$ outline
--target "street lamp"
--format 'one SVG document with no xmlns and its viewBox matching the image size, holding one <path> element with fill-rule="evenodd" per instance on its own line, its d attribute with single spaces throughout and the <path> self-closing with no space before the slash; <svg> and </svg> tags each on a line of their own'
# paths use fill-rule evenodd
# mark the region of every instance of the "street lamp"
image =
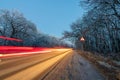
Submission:
<svg viewBox="0 0 120 80">
<path fill-rule="evenodd" d="M 81 37 L 80 40 L 82 44 L 82 52 L 84 50 L 83 47 L 85 41 L 84 37 Z"/>
</svg>

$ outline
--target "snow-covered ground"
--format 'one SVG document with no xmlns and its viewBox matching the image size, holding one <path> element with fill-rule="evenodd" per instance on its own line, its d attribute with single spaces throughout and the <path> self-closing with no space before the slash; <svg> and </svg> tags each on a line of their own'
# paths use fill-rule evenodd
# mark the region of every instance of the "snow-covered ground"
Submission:
<svg viewBox="0 0 120 80">
<path fill-rule="evenodd" d="M 44 79 L 45 80 L 105 80 L 105 79 L 101 74 L 101 73 L 97 71 L 95 67 L 88 61 L 75 52 L 74 52 L 70 54 L 65 57 L 55 68 L 55 69 L 50 72 Z"/>
</svg>

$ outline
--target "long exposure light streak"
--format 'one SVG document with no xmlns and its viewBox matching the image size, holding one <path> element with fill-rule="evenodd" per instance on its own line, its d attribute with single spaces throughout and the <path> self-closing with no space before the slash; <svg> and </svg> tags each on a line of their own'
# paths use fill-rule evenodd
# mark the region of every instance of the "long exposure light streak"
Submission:
<svg viewBox="0 0 120 80">
<path fill-rule="evenodd" d="M 13 38 L 2 36 L 0 36 L 1 39 L 9 40 L 14 41 L 21 42 L 23 40 L 19 39 Z"/>
<path fill-rule="evenodd" d="M 51 48 L 37 47 L 27 47 L 13 46 L 0 46 L 0 58 L 3 58 L 17 56 L 21 56 L 35 54 L 46 53 L 54 51 L 64 51 L 70 49 L 68 48 Z"/>
</svg>

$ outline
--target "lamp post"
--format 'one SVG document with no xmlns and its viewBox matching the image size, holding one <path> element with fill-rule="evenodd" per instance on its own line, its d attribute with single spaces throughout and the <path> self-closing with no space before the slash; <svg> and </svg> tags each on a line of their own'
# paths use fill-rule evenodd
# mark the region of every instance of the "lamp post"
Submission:
<svg viewBox="0 0 120 80">
<path fill-rule="evenodd" d="M 80 40 L 82 44 L 82 49 L 80 50 L 84 51 L 84 47 L 83 46 L 85 41 L 84 37 L 81 37 Z"/>
</svg>

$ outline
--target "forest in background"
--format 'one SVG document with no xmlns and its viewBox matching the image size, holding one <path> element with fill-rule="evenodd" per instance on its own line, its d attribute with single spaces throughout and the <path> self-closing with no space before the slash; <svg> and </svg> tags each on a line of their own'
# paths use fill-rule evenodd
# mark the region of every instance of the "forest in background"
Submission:
<svg viewBox="0 0 120 80">
<path fill-rule="evenodd" d="M 71 31 L 64 31 L 63 35 L 65 35 L 62 37 L 68 39 L 74 43 L 77 49 L 81 49 L 82 42 L 80 40 L 81 37 L 84 37 L 85 39 L 84 43 L 83 44 L 83 50 L 97 53 L 95 52 L 102 54 L 100 55 L 108 56 L 106 57 L 112 56 L 117 59 L 119 59 L 120 57 L 120 0 L 81 0 L 80 2 L 80 6 L 87 10 L 83 17 L 79 19 L 72 23 L 70 27 L 71 27 Z"/>
<path fill-rule="evenodd" d="M 1 9 L 0 12 L 0 36 L 2 36 L 12 38 L 16 38 L 22 40 L 21 42 L 8 40 L 4 39 L 1 38 L 0 41 L 0 45 L 3 46 L 26 46 L 41 47 L 66 47 L 71 46 L 64 41 L 53 36 L 52 36 L 38 32 L 36 25 L 32 22 L 26 19 L 23 15 L 23 14 L 16 10 L 11 10 L 13 11 Z"/>
</svg>

